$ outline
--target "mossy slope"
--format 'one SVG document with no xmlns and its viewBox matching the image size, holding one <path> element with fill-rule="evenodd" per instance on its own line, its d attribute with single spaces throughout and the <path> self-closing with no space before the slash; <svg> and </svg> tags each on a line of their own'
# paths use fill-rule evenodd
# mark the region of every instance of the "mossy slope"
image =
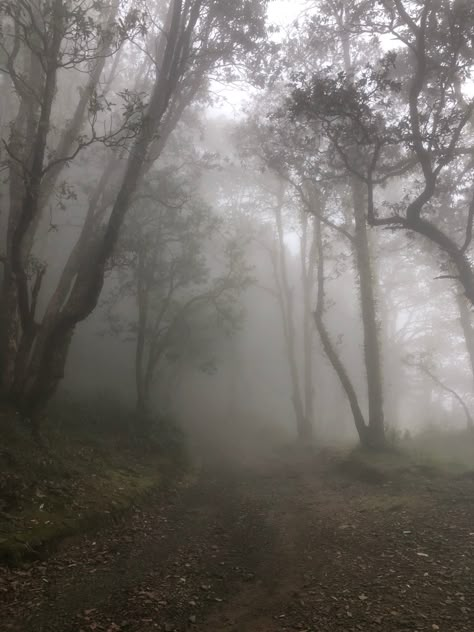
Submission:
<svg viewBox="0 0 474 632">
<path fill-rule="evenodd" d="M 66 537 L 97 526 L 114 518 L 134 504 L 140 502 L 163 482 L 163 476 L 168 476 L 171 466 L 157 450 L 131 444 L 123 438 L 97 437 L 92 440 L 79 435 L 67 437 L 52 433 L 45 433 L 45 446 L 36 445 L 28 432 L 14 416 L 4 411 L 0 413 L 0 423 L 3 429 L 4 447 L 0 449 L 0 561 L 15 563 L 26 557 L 39 556 Z"/>
</svg>

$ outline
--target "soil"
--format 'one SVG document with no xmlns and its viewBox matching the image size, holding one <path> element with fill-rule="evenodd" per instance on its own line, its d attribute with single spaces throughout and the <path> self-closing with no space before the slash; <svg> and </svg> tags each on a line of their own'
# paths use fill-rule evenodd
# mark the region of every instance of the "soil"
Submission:
<svg viewBox="0 0 474 632">
<path fill-rule="evenodd" d="M 102 532 L 65 541 L 51 558 L 0 571 L 0 630 L 23 632 L 152 632 L 220 632 L 356 632 L 434 632 L 472 632 L 474 628 L 474 482 L 471 478 L 445 479 L 421 471 L 393 480 L 342 471 L 328 454 L 277 454 L 260 462 L 205 465 L 195 480 L 175 483 L 150 498 L 146 507 L 137 508 Z"/>
</svg>

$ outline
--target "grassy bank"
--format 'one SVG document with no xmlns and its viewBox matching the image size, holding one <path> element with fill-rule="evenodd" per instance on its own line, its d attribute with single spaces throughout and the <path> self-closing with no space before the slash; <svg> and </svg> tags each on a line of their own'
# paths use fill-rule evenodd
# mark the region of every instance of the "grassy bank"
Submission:
<svg viewBox="0 0 474 632">
<path fill-rule="evenodd" d="M 358 448 L 341 455 L 339 466 L 347 475 L 367 483 L 412 482 L 427 480 L 445 482 L 454 481 L 464 478 L 474 478 L 474 435 L 471 430 L 445 431 L 435 429 L 429 429 L 413 437 L 388 446 L 387 450 L 376 452 Z"/>
<path fill-rule="evenodd" d="M 77 425 L 59 426 L 56 419 L 46 425 L 41 446 L 33 440 L 28 428 L 10 411 L 3 409 L 0 413 L 0 426 L 2 430 L 2 446 L 0 450 L 0 562 L 16 563 L 25 558 L 43 555 L 65 537 L 93 528 L 113 519 L 136 503 L 140 503 L 147 495 L 160 486 L 176 467 L 169 456 L 166 460 L 155 442 L 136 442 L 124 432 L 93 432 L 90 428 Z"/>
</svg>

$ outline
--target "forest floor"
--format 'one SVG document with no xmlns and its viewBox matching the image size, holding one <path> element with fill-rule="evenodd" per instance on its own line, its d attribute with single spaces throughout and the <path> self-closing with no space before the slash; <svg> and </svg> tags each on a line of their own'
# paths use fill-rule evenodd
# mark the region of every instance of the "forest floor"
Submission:
<svg viewBox="0 0 474 632">
<path fill-rule="evenodd" d="M 380 472 L 362 464 L 343 468 L 339 459 L 327 454 L 302 454 L 286 451 L 249 463 L 205 464 L 195 480 L 177 481 L 150 497 L 146 507 L 138 508 L 100 532 L 66 540 L 48 560 L 28 563 L 16 569 L 0 568 L 0 630 L 28 632 L 149 632 L 153 631 L 306 632 L 358 631 L 399 632 L 472 632 L 474 625 L 474 483 L 471 476 L 445 476 L 426 468 Z"/>
<path fill-rule="evenodd" d="M 150 441 L 144 446 L 132 441 L 129 435 L 85 431 L 80 428 L 75 432 L 69 427 L 66 432 L 54 432 L 50 427 L 43 433 L 41 444 L 32 439 L 30 430 L 13 415 L 0 409 L 0 427 L 2 431 L 2 444 L 0 448 L 0 562 L 17 563 L 25 559 L 43 556 L 64 538 L 111 522 L 166 483 L 167 479 L 179 473 L 183 458 L 178 454 L 164 458 L 163 453 Z"/>
</svg>

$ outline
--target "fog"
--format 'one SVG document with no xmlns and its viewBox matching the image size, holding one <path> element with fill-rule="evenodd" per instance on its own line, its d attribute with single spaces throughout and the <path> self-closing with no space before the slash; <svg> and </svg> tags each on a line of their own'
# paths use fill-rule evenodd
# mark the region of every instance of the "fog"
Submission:
<svg viewBox="0 0 474 632">
<path fill-rule="evenodd" d="M 39 432 L 51 406 L 101 401 L 124 410 L 138 433 L 160 427 L 160 419 L 172 419 L 193 445 L 232 452 L 237 443 L 296 440 L 322 446 L 327 444 L 382 446 L 431 429 L 445 433 L 472 426 L 474 356 L 472 238 L 472 11 L 468 3 L 454 2 L 433 11 L 422 53 L 414 51 L 412 22 L 426 2 L 408 3 L 412 18 L 388 3 L 270 2 L 165 3 L 128 0 L 82 3 L 20 1 L 1 4 L 0 78 L 2 275 L 1 328 L 2 394 Z M 459 29 L 459 43 L 440 43 L 434 21 L 454 20 Z"/>
<path fill-rule="evenodd" d="M 474 579 L 474 0 L 0 0 L 0 632 L 473 632 Z"/>
</svg>

